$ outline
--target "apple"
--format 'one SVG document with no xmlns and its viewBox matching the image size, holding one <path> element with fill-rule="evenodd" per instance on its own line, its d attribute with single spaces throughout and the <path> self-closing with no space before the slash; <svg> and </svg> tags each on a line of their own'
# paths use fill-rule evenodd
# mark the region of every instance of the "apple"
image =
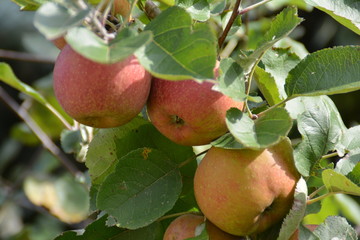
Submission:
<svg viewBox="0 0 360 240">
<path fill-rule="evenodd" d="M 236 236 L 233 236 L 224 232 L 215 226 L 210 222 L 205 220 L 203 216 L 192 214 L 186 214 L 177 218 L 173 221 L 171 223 L 166 230 L 163 240 L 182 240 L 194 237 L 196 236 L 196 228 L 202 223 L 206 222 L 206 229 L 208 233 L 210 240 L 240 240 L 240 238 Z"/>
<path fill-rule="evenodd" d="M 60 53 L 56 61 L 53 75 L 55 96 L 66 113 L 82 124 L 98 128 L 105 128 L 116 127 L 125 124 L 138 115 L 146 103 L 149 94 L 151 83 L 151 75 L 142 67 L 133 55 L 124 60 L 113 64 L 101 64 L 88 59 L 75 52 L 69 45 L 66 45 Z"/>
<path fill-rule="evenodd" d="M 183 145 L 194 146 L 207 144 L 224 134 L 228 131 L 225 121 L 226 111 L 232 107 L 242 108 L 244 103 L 235 101 L 219 92 L 211 89 L 214 84 L 209 82 L 198 83 L 192 80 L 172 81 L 157 78 L 153 78 L 151 89 L 147 105 L 147 111 L 152 124 L 165 136 L 174 142 Z"/>
<path fill-rule="evenodd" d="M 224 231 L 233 235 L 244 236 L 261 233 L 284 218 L 292 206 L 293 202 L 293 197 L 296 183 L 300 176 L 296 169 L 294 164 L 292 147 L 289 139 L 286 138 L 277 144 L 269 148 L 261 150 L 241 149 L 225 149 L 213 147 L 208 151 L 199 165 L 194 178 L 194 191 L 197 202 L 202 212 L 211 222 Z"/>
</svg>

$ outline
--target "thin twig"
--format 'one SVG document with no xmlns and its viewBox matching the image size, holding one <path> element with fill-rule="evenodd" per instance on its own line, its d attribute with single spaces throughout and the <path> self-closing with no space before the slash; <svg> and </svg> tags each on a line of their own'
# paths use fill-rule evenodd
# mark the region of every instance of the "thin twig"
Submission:
<svg viewBox="0 0 360 240">
<path fill-rule="evenodd" d="M 187 159 L 181 163 L 179 164 L 178 168 L 180 168 L 186 165 L 190 162 L 194 160 L 198 157 L 206 153 L 206 151 L 207 153 L 209 149 L 205 150 L 201 152 L 200 153 L 193 156 Z"/>
<path fill-rule="evenodd" d="M 325 189 L 325 185 L 321 186 L 321 187 L 317 189 L 308 196 L 309 199 L 313 199 L 319 192 Z"/>
<path fill-rule="evenodd" d="M 78 176 L 79 171 L 77 168 L 67 157 L 61 150 L 48 136 L 33 120 L 29 115 L 25 108 L 20 105 L 9 95 L 7 93 L 1 86 L 0 89 L 0 98 L 24 121 L 39 139 L 42 143 L 44 147 L 50 151 L 64 166 L 69 172 L 75 176 Z"/>
<path fill-rule="evenodd" d="M 273 0 L 264 0 L 262 1 L 257 3 L 245 8 L 238 12 L 240 13 L 237 14 L 242 15 L 246 13 L 251 10 L 255 9 L 255 8 L 265 4 Z"/>
<path fill-rule="evenodd" d="M 231 16 L 223 32 L 218 41 L 218 45 L 220 49 L 221 48 L 231 28 L 231 27 L 236 19 L 238 15 L 238 10 L 241 3 L 241 0 L 236 0 L 236 2 Z"/>
<path fill-rule="evenodd" d="M 43 57 L 28 53 L 24 52 L 13 51 L 9 50 L 0 49 L 0 58 L 11 59 L 23 61 L 41 63 L 53 64 L 55 63 L 55 59 L 51 58 Z"/>
<path fill-rule="evenodd" d="M 306 204 L 309 205 L 321 200 L 322 200 L 327 197 L 340 193 L 344 193 L 342 192 L 330 192 L 328 193 L 327 193 L 316 198 L 311 199 L 307 200 Z"/>
</svg>

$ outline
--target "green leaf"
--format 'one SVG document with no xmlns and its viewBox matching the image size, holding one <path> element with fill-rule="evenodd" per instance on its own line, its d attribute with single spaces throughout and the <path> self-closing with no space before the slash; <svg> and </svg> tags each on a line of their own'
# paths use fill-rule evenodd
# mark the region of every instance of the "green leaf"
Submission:
<svg viewBox="0 0 360 240">
<path fill-rule="evenodd" d="M 33 11 L 37 10 L 40 7 L 41 3 L 40 5 L 39 1 L 27 0 L 13 0 L 13 2 L 15 2 L 19 7 L 20 5 L 20 10 L 25 11 Z"/>
<path fill-rule="evenodd" d="M 133 231 L 128 230 L 113 226 L 110 227 L 105 224 L 109 215 L 104 215 L 98 219 L 87 226 L 84 230 L 83 234 L 78 234 L 74 231 L 68 231 L 63 233 L 53 240 L 115 240 L 113 239 L 120 240 L 138 239 L 147 240 L 157 240 L 161 239 L 163 231 L 160 223 L 155 223 L 143 228 Z"/>
<path fill-rule="evenodd" d="M 227 111 L 226 120 L 227 125 L 230 132 L 236 139 L 238 141 L 248 148 L 256 149 L 265 148 L 275 144 L 280 141 L 281 137 L 286 137 L 292 126 L 292 121 L 286 110 L 282 108 L 275 108 L 269 111 L 264 115 L 254 121 L 251 119 L 240 110 L 235 108 L 231 108 L 231 109 Z"/>
<path fill-rule="evenodd" d="M 344 194 L 336 194 L 335 196 L 334 194 L 334 199 L 337 203 L 341 211 L 341 214 L 355 224 L 358 225 L 360 224 L 360 206 L 358 202 L 352 197 Z"/>
<path fill-rule="evenodd" d="M 331 99 L 326 96 L 319 96 L 321 97 L 304 98 L 303 100 L 306 107 L 305 111 L 298 118 L 298 129 L 303 139 L 301 143 L 295 148 L 295 159 L 296 167 L 303 176 L 310 176 L 316 165 L 323 155 L 334 149 L 342 134 L 346 129 L 339 113 Z"/>
<path fill-rule="evenodd" d="M 350 92 L 360 89 L 360 80 L 358 77 L 360 74 L 360 46 L 348 46 L 344 47 L 337 47 L 330 49 L 326 49 L 310 54 L 299 63 L 295 68 L 291 70 L 286 80 L 285 90 L 289 97 L 302 96 L 330 95 L 333 94 Z"/>
<path fill-rule="evenodd" d="M 90 12 L 90 8 L 82 9 L 78 9 L 74 10 L 53 2 L 48 2 L 41 6 L 37 11 L 34 18 L 34 25 L 46 38 L 50 39 L 54 39 L 59 37 L 65 34 L 67 30 L 73 27 L 81 24 L 83 20 Z"/>
<path fill-rule="evenodd" d="M 360 2 L 357 0 L 339 0 L 335 1 L 331 0 L 304 0 L 309 4 L 327 13 L 337 21 L 351 30 L 360 35 Z"/>
<path fill-rule="evenodd" d="M 346 220 L 345 218 L 337 216 L 331 216 L 326 219 L 324 223 L 319 226 L 315 229 L 314 233 L 320 240 L 339 239 L 353 240 L 357 240 L 357 234 L 356 232 Z"/>
<path fill-rule="evenodd" d="M 169 140 L 156 130 L 154 126 L 148 122 L 140 118 L 135 118 L 129 123 L 121 127 L 109 129 L 101 129 L 94 137 L 89 146 L 86 163 L 93 183 L 96 184 L 100 184 L 113 170 L 119 159 L 131 151 L 139 148 L 146 147 L 158 149 L 164 152 L 169 158 L 175 162 L 180 163 L 193 156 L 194 154 L 191 147 L 181 146 L 174 143 Z M 194 161 L 181 168 L 182 176 L 192 178 L 196 168 L 196 162 Z"/>
<path fill-rule="evenodd" d="M 259 67 L 255 68 L 254 76 L 258 87 L 261 92 L 270 106 L 274 105 L 281 102 L 282 100 L 281 93 L 280 95 L 279 89 L 275 80 L 271 74 L 267 72 L 263 69 Z"/>
<path fill-rule="evenodd" d="M 94 61 L 101 63 L 114 63 L 122 60 L 126 58 L 135 52 L 139 48 L 144 45 L 150 42 L 152 38 L 152 33 L 149 31 L 142 32 L 138 34 L 128 28 L 124 29 L 115 36 L 117 37 L 108 43 L 107 43 L 91 31 L 84 27 L 77 27 L 69 30 L 66 36 L 66 41 L 70 44 L 73 49 L 85 57 Z"/>
<path fill-rule="evenodd" d="M 288 240 L 299 226 L 305 214 L 307 205 L 306 203 L 307 201 L 307 194 L 308 196 L 307 186 L 305 180 L 301 177 L 296 186 L 296 187 L 294 195 L 294 202 L 292 207 L 288 215 L 287 215 L 283 221 L 278 238 L 276 239 L 279 240 Z"/>
<path fill-rule="evenodd" d="M 82 138 L 80 130 L 69 130 L 65 129 L 61 134 L 61 138 L 60 138 L 62 149 L 63 149 L 65 153 L 74 153 L 78 152 L 81 148 L 81 146 L 80 144 L 82 140 Z"/>
<path fill-rule="evenodd" d="M 360 148 L 355 149 L 357 150 L 353 150 L 348 153 L 348 155 L 347 155 L 336 163 L 336 166 L 335 171 L 341 174 L 346 175 L 351 172 L 354 168 L 360 161 Z"/>
<path fill-rule="evenodd" d="M 356 148 L 360 148 L 360 127 L 359 125 L 350 128 L 346 130 L 342 136 L 342 139 L 341 139 L 338 147 L 345 150 L 355 150 Z"/>
<path fill-rule="evenodd" d="M 46 100 L 43 96 L 30 86 L 20 81 L 15 75 L 11 68 L 7 63 L 1 62 L 0 63 L 0 80 L 4 81 L 6 83 L 16 89 L 32 97 L 39 102 L 45 105 L 47 105 L 48 104 Z"/>
<path fill-rule="evenodd" d="M 360 164 L 357 164 L 352 171 L 348 174 L 347 175 L 347 176 L 351 181 L 355 183 L 359 186 L 360 186 Z"/>
<path fill-rule="evenodd" d="M 245 146 L 236 140 L 234 136 L 230 133 L 227 133 L 212 142 L 211 145 L 216 147 L 228 149 L 240 149 L 245 148 Z"/>
<path fill-rule="evenodd" d="M 226 58 L 221 60 L 220 67 L 220 75 L 218 79 L 218 85 L 214 85 L 214 89 L 219 91 L 237 101 L 243 101 L 246 99 L 245 88 L 245 79 L 243 71 L 240 65 L 230 58 Z"/>
<path fill-rule="evenodd" d="M 324 184 L 330 193 L 331 192 L 337 193 L 337 192 L 359 196 L 360 196 L 360 186 L 358 186 L 350 180 L 345 176 L 336 172 L 335 171 L 330 169 L 327 169 L 322 172 L 322 176 Z"/>
<path fill-rule="evenodd" d="M 274 48 L 267 51 L 262 58 L 262 62 L 265 67 L 265 71 L 271 74 L 271 75 L 275 80 L 276 85 L 280 94 L 281 101 L 287 97 L 284 89 L 286 77 L 288 76 L 289 71 L 295 67 L 300 61 L 299 57 L 293 53 L 291 53 L 289 49 Z"/>
<path fill-rule="evenodd" d="M 202 80 L 207 79 L 214 78 L 213 70 L 216 62 L 216 51 L 217 41 L 213 32 L 207 24 L 203 23 L 197 23 L 193 24 L 190 16 L 185 10 L 179 7 L 171 7 L 164 11 L 146 26 L 145 30 L 149 30 L 153 32 L 154 37 L 150 44 L 142 47 L 136 52 L 136 56 L 144 67 L 155 76 L 161 78 L 171 80 L 189 79 L 193 78 Z"/>
<path fill-rule="evenodd" d="M 297 25 L 303 20 L 297 16 L 297 9 L 293 7 L 287 7 L 275 17 L 270 26 L 270 29 L 266 33 L 262 41 L 255 50 L 255 51 L 251 53 L 248 57 L 243 58 L 240 62 L 246 74 L 250 73 L 252 69 L 256 66 L 256 64 L 261 58 L 266 51 L 270 48 L 277 42 L 292 32 Z"/>
<path fill-rule="evenodd" d="M 131 152 L 127 155 L 120 159 L 113 174 L 109 175 L 102 184 L 99 190 L 97 198 L 97 204 L 98 208 L 104 210 L 116 218 L 119 225 L 126 228 L 135 229 L 149 225 L 168 211 L 172 209 L 181 192 L 182 184 L 180 172 L 176 164 L 170 161 L 165 154 L 155 149 L 143 148 Z"/>
<path fill-rule="evenodd" d="M 210 17 L 210 6 L 207 0 L 179 0 L 177 4 L 179 6 L 185 9 L 191 16 L 194 20 L 201 21 L 207 21 Z"/>
</svg>

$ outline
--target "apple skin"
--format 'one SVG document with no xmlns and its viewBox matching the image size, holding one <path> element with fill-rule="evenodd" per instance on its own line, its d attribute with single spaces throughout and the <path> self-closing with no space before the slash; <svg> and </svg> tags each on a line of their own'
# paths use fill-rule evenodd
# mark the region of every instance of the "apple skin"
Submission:
<svg viewBox="0 0 360 240">
<path fill-rule="evenodd" d="M 70 45 L 66 45 L 59 55 L 56 61 L 54 71 L 54 85 L 55 95 L 60 104 L 69 115 L 82 124 L 98 128 L 105 128 L 116 127 L 125 124 L 138 115 L 146 103 L 151 84 L 151 75 L 142 67 L 133 55 L 120 62 L 112 64 L 103 64 L 97 63 L 85 58 L 71 49 Z"/>
<path fill-rule="evenodd" d="M 205 218 L 202 216 L 191 214 L 186 214 L 177 218 L 171 222 L 166 231 L 164 235 L 163 240 L 184 240 L 190 238 L 195 237 L 195 233 L 196 227 L 205 222 Z M 206 227 L 210 240 L 241 240 L 238 236 L 231 235 L 224 232 L 208 221 L 206 221 Z"/>
<path fill-rule="evenodd" d="M 152 123 L 161 133 L 174 142 L 183 145 L 194 146 L 207 144 L 224 134 L 228 131 L 225 121 L 226 111 L 232 107 L 242 108 L 243 102 L 237 102 L 219 92 L 212 90 L 214 84 L 209 82 L 198 83 L 192 80 L 172 81 L 154 78 L 152 82 L 151 90 L 147 104 L 147 112 Z"/>
<path fill-rule="evenodd" d="M 286 138 L 274 146 L 267 149 L 259 150 L 242 149 L 238 150 L 217 148 L 213 147 L 208 151 L 199 165 L 194 178 L 194 191 L 197 202 L 202 212 L 211 222 L 224 231 L 234 235 L 243 236 L 251 235 L 261 233 L 284 218 L 292 206 L 294 190 L 299 176 L 294 164 L 291 144 L 289 139 Z"/>
</svg>

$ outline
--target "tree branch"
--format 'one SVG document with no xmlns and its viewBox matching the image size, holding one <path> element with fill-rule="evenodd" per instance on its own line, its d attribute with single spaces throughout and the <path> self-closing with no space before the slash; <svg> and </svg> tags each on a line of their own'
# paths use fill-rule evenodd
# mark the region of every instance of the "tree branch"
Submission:
<svg viewBox="0 0 360 240">
<path fill-rule="evenodd" d="M 224 31 L 220 37 L 218 41 L 218 45 L 220 49 L 221 48 L 234 22 L 238 15 L 238 11 L 241 1 L 242 0 L 236 0 L 236 2 L 231 16 L 224 30 Z"/>
<path fill-rule="evenodd" d="M 80 171 L 77 168 L 67 157 L 62 151 L 48 136 L 33 120 L 29 115 L 25 108 L 20 105 L 9 95 L 7 93 L 1 86 L 0 88 L 0 99 L 2 99 L 6 105 L 18 115 L 30 128 L 39 139 L 42 143 L 44 147 L 50 151 L 64 166 L 69 172 L 75 176 L 77 176 Z"/>
</svg>

